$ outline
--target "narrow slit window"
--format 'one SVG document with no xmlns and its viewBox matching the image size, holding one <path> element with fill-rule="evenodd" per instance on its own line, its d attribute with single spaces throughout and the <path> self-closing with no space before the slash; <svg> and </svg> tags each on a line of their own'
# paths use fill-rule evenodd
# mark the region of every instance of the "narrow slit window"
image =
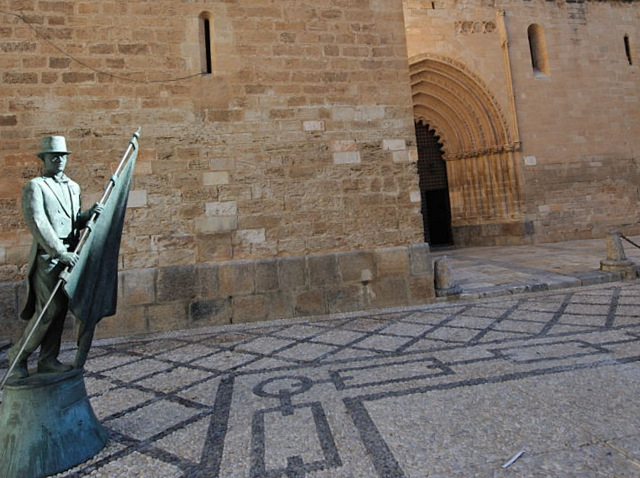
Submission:
<svg viewBox="0 0 640 478">
<path fill-rule="evenodd" d="M 528 27 L 528 36 L 531 55 L 531 59 L 534 75 L 539 76 L 550 76 L 550 72 L 548 55 L 543 27 L 537 24 L 533 24 Z"/>
<path fill-rule="evenodd" d="M 213 59 L 212 36 L 212 26 L 211 15 L 207 13 L 202 13 L 199 18 L 200 28 L 201 59 L 201 72 L 208 74 L 213 74 Z"/>
<path fill-rule="evenodd" d="M 624 41 L 625 51 L 627 59 L 629 65 L 633 65 L 633 60 L 631 44 L 630 38 L 628 34 L 624 36 Z"/>
</svg>

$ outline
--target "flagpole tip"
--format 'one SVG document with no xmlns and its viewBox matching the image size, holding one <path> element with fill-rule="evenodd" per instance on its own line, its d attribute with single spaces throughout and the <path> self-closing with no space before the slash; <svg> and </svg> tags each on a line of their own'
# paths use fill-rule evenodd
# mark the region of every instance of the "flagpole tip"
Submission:
<svg viewBox="0 0 640 478">
<path fill-rule="evenodd" d="M 135 132 L 133 134 L 134 137 L 139 138 L 141 134 L 141 127 L 138 127 L 138 130 Z"/>
</svg>

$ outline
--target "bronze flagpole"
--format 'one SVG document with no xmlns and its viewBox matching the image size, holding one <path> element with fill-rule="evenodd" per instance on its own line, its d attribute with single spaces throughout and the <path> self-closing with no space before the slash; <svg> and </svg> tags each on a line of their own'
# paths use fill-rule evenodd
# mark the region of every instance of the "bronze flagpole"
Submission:
<svg viewBox="0 0 640 478">
<path fill-rule="evenodd" d="M 68 266 L 59 274 L 59 279 L 34 324 L 23 345 L 16 356 L 15 360 L 9 363 L 9 367 L 2 379 L 0 383 L 0 390 L 3 389 L 18 360 L 21 356 L 26 346 L 56 294 L 62 285 L 66 282 L 66 278 L 73 267 Z M 123 167 L 133 150 L 137 149 L 137 140 L 140 136 L 141 127 L 133 134 L 128 146 L 119 163 L 114 173 L 111 177 L 100 200 L 100 204 L 104 204 L 108 198 Z M 77 245 L 72 252 L 79 254 L 91 231 L 91 225 L 95 220 L 98 215 L 94 212 L 87 223 L 87 225 L 84 229 Z"/>
</svg>

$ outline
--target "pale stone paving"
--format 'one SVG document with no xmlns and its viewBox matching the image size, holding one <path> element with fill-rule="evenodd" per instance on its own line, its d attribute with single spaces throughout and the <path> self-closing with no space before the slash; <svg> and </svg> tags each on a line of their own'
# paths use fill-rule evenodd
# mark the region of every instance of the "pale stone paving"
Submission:
<svg viewBox="0 0 640 478">
<path fill-rule="evenodd" d="M 464 300 L 419 307 L 291 321 L 269 322 L 251 326 L 233 326 L 97 341 L 87 366 L 86 382 L 93 408 L 111 436 L 108 446 L 90 461 L 58 476 L 255 477 L 394 477 L 549 476 L 578 477 L 603 476 L 630 477 L 640 475 L 640 403 L 640 282 L 635 281 L 479 300 Z M 522 449 L 525 453 L 506 469 L 501 466 Z"/>
</svg>

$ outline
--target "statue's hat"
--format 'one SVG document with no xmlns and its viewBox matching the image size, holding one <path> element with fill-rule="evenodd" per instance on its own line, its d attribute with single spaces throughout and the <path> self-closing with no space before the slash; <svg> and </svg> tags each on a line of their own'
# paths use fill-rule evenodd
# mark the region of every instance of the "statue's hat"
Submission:
<svg viewBox="0 0 640 478">
<path fill-rule="evenodd" d="M 64 136 L 51 135 L 53 136 L 46 136 L 41 139 L 41 151 L 36 155 L 42 159 L 45 153 L 60 153 L 69 154 L 72 152 L 67 150 L 66 141 Z"/>
</svg>

